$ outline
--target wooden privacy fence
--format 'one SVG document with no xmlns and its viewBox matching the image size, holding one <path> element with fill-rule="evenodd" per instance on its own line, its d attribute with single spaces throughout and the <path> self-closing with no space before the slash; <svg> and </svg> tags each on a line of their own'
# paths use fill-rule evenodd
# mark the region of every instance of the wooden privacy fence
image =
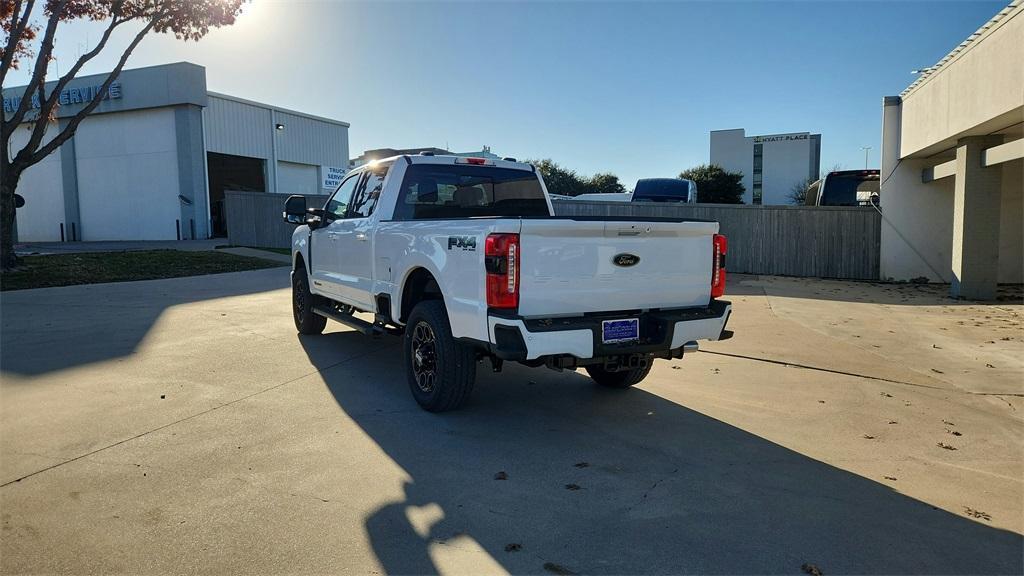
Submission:
<svg viewBox="0 0 1024 576">
<path fill-rule="evenodd" d="M 691 218 L 718 221 L 729 242 L 727 270 L 738 273 L 875 280 L 879 276 L 880 214 L 872 207 L 751 206 L 735 205 L 591 202 L 564 200 L 554 202 L 556 214 L 570 216 L 653 216 Z M 286 195 L 255 192 L 227 191 L 225 195 L 228 238 L 231 245 L 288 248 L 294 227 L 281 220 Z M 307 196 L 307 206 L 324 206 L 327 196 Z"/>
<path fill-rule="evenodd" d="M 598 215 L 683 217 L 719 221 L 721 233 L 728 237 L 727 269 L 732 272 L 755 274 L 876 280 L 879 276 L 880 230 L 881 215 L 872 207 L 759 206 L 743 205 L 593 202 L 566 200 L 554 202 L 556 215 Z"/>
<path fill-rule="evenodd" d="M 225 211 L 227 222 L 228 239 L 231 245 L 265 248 L 288 248 L 291 244 L 291 237 L 295 227 L 283 221 L 284 204 L 288 195 L 257 192 L 225 191 Z M 307 207 L 322 207 L 329 196 L 315 196 L 307 195 Z"/>
</svg>

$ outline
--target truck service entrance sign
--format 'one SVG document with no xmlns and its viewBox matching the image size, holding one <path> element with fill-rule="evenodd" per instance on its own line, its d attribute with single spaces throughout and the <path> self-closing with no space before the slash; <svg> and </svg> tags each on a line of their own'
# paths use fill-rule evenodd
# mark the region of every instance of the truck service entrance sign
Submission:
<svg viewBox="0 0 1024 576">
<path fill-rule="evenodd" d="M 321 166 L 322 182 L 322 187 L 333 191 L 340 183 L 346 173 L 345 169 L 337 167 Z"/>
</svg>

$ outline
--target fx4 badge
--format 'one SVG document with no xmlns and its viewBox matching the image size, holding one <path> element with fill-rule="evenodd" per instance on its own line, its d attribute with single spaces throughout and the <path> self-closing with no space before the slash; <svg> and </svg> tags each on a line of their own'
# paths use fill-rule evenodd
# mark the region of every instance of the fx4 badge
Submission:
<svg viewBox="0 0 1024 576">
<path fill-rule="evenodd" d="M 476 246 L 477 244 L 475 236 L 448 236 L 448 250 L 452 250 L 454 248 L 458 248 L 464 251 L 476 251 Z"/>
<path fill-rule="evenodd" d="M 636 265 L 640 260 L 639 256 L 627 253 L 621 253 L 613 256 L 613 263 L 618 266 L 623 267 L 628 267 Z"/>
</svg>

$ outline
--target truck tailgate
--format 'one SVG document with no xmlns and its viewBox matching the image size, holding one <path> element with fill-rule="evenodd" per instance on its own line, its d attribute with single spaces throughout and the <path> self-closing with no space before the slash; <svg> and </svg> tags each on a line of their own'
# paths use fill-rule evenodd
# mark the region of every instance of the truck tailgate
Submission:
<svg viewBox="0 0 1024 576">
<path fill-rule="evenodd" d="M 521 265 L 519 313 L 526 317 L 549 316 L 623 310 L 705 306 L 709 302 L 712 265 L 712 237 L 718 230 L 718 222 L 704 222 L 585 220 L 559 219 L 523 219 L 521 233 Z"/>
</svg>

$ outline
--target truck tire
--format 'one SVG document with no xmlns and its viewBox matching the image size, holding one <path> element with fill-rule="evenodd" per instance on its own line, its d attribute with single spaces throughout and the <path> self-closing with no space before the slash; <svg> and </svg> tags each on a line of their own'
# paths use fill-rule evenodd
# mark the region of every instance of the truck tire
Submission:
<svg viewBox="0 0 1024 576">
<path fill-rule="evenodd" d="M 653 359 L 646 367 L 623 371 L 615 372 L 606 371 L 603 367 L 598 365 L 586 366 L 585 369 L 591 378 L 598 384 L 605 387 L 621 389 L 630 387 L 642 381 L 648 374 L 652 368 L 653 364 Z"/>
<path fill-rule="evenodd" d="M 312 309 L 317 297 L 310 291 L 307 273 L 304 266 L 300 265 L 292 274 L 292 291 L 293 317 L 296 329 L 301 334 L 310 335 L 321 334 L 326 326 L 327 318 L 314 313 Z"/>
<path fill-rule="evenodd" d="M 476 355 L 473 348 L 459 342 L 453 338 L 445 306 L 441 300 L 426 300 L 416 305 L 409 316 L 404 335 L 404 348 L 407 377 L 413 397 L 422 408 L 431 412 L 441 412 L 458 409 L 466 403 L 474 386 L 476 373 Z"/>
</svg>

